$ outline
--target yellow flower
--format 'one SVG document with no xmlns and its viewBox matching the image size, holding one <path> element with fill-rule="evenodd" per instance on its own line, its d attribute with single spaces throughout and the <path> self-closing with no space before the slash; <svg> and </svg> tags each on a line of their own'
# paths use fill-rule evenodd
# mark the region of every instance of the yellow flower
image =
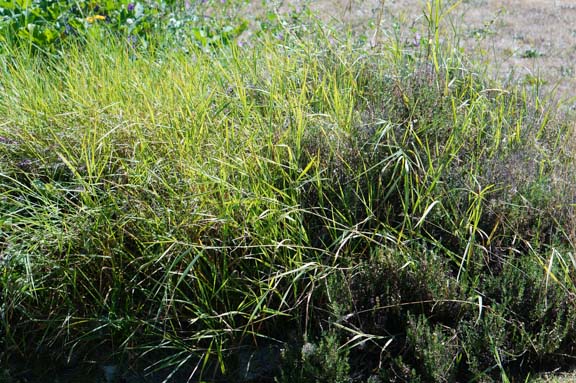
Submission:
<svg viewBox="0 0 576 383">
<path fill-rule="evenodd" d="M 102 20 L 106 20 L 106 17 L 102 15 L 97 15 L 93 16 L 89 16 L 85 19 L 90 23 L 93 23 L 95 21 Z"/>
</svg>

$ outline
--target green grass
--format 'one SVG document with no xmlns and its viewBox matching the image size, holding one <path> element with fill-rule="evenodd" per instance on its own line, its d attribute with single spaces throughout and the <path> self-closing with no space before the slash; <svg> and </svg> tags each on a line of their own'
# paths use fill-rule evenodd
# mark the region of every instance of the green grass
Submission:
<svg viewBox="0 0 576 383">
<path fill-rule="evenodd" d="M 428 8 L 429 42 L 413 47 L 383 30 L 381 46 L 374 50 L 313 23 L 285 28 L 282 41 L 265 34 L 242 47 L 172 49 L 160 39 L 137 53 L 120 40 L 91 37 L 81 46 L 72 44 L 57 58 L 11 50 L 0 57 L 0 295 L 0 355 L 9 367 L 33 354 L 62 363 L 116 358 L 129 366 L 147 362 L 150 371 L 167 369 L 195 381 L 236 379 L 246 367 L 245 355 L 268 348 L 279 356 L 260 364 L 277 364 L 259 375 L 250 370 L 253 381 L 332 382 L 363 381 L 515 381 L 539 369 L 572 364 L 576 337 L 574 233 L 574 137 L 570 123 L 521 89 L 499 89 L 442 38 L 440 2 Z"/>
</svg>

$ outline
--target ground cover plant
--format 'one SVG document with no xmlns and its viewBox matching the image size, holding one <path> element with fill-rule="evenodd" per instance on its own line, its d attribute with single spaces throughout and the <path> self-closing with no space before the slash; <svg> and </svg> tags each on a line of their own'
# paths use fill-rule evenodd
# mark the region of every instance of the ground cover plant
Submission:
<svg viewBox="0 0 576 383">
<path fill-rule="evenodd" d="M 127 381 L 362 382 L 526 381 L 540 369 L 572 366 L 576 336 L 574 232 L 575 174 L 573 125 L 522 88 L 504 89 L 485 79 L 465 57 L 442 21 L 452 5 L 428 1 L 419 42 L 403 39 L 398 28 L 380 29 L 374 42 L 333 30 L 302 9 L 288 17 L 269 11 L 249 40 L 229 38 L 204 44 L 183 24 L 177 37 L 150 29 L 138 50 L 116 29 L 104 27 L 50 49 L 22 49 L 22 43 L 6 37 L 0 58 L 0 339 L 1 381 L 33 381 L 49 367 L 56 377 L 72 365 L 103 371 L 99 381 L 111 380 L 111 366 L 122 366 L 117 377 Z"/>
<path fill-rule="evenodd" d="M 246 28 L 246 24 L 239 16 L 237 10 L 238 4 L 234 1 L 188 1 L 182 2 L 170 0 L 117 1 L 59 0 L 12 0 L 0 2 L 0 41 L 18 46 L 19 50 L 40 51 L 56 53 L 66 41 L 73 40 L 78 44 L 87 34 L 100 34 L 104 30 L 128 41 L 134 47 L 148 44 L 148 39 L 152 33 L 163 32 L 165 40 L 168 36 L 174 41 L 188 39 L 203 47 L 218 44 L 226 44 L 237 37 Z M 209 14 L 214 11 L 214 3 L 219 17 L 213 17 Z"/>
</svg>

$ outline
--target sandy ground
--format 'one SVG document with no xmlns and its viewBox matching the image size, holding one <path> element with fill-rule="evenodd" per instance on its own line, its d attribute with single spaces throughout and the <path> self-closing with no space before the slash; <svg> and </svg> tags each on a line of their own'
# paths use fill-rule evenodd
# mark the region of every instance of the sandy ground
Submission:
<svg viewBox="0 0 576 383">
<path fill-rule="evenodd" d="M 473 59 L 485 63 L 491 74 L 507 81 L 516 81 L 529 84 L 543 96 L 555 94 L 555 98 L 564 100 L 566 109 L 576 110 L 576 0 L 462 0 L 445 19 L 445 26 L 459 30 L 460 46 L 468 52 Z M 381 26 L 384 29 L 396 22 L 405 27 L 405 33 L 412 33 L 422 27 L 425 21 L 423 14 L 426 4 L 426 0 L 319 0 L 310 2 L 312 8 L 326 19 L 337 23 L 350 25 L 356 30 L 372 30 L 382 1 L 383 7 Z M 293 0 L 285 2 L 295 5 L 302 4 L 306 0 Z M 454 0 L 444 0 L 444 7 L 454 4 Z"/>
</svg>

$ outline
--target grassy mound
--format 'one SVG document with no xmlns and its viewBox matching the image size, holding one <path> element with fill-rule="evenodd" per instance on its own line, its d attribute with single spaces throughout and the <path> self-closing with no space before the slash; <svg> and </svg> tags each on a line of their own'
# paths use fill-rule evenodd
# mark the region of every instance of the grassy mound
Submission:
<svg viewBox="0 0 576 383">
<path fill-rule="evenodd" d="M 366 382 L 393 381 L 505 381 L 551 365 L 563 367 L 573 360 L 576 335 L 574 231 L 575 182 L 572 126 L 521 89 L 501 89 L 485 80 L 441 36 L 439 4 L 434 3 L 427 14 L 429 38 L 417 45 L 390 37 L 374 50 L 313 23 L 285 27 L 281 36 L 264 34 L 242 46 L 230 45 L 205 50 L 192 41 L 173 50 L 156 35 L 145 49 L 135 50 L 122 39 L 89 36 L 83 45 L 70 44 L 61 56 L 34 55 L 10 48 L 0 58 L 0 320 L 0 356 L 8 367 L 33 355 L 59 363 L 118 360 L 127 365 L 148 364 L 149 371 L 170 370 L 169 380 L 184 375 L 193 381 Z"/>
</svg>

